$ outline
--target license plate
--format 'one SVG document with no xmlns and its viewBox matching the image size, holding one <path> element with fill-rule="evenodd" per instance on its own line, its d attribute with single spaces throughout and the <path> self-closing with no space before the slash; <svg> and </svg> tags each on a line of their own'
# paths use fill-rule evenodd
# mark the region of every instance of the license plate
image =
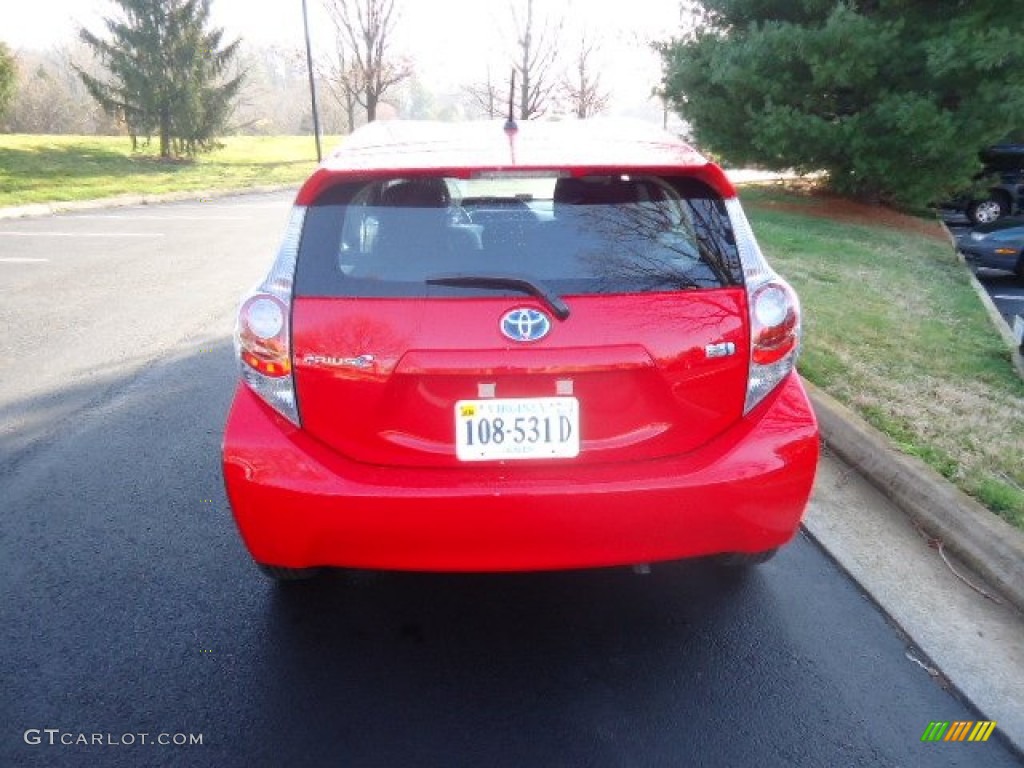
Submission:
<svg viewBox="0 0 1024 768">
<path fill-rule="evenodd" d="M 457 458 L 462 461 L 569 458 L 579 455 L 579 401 L 574 397 L 548 397 L 544 398 L 501 398 L 478 400 L 461 400 L 455 403 L 455 429 Z"/>
</svg>

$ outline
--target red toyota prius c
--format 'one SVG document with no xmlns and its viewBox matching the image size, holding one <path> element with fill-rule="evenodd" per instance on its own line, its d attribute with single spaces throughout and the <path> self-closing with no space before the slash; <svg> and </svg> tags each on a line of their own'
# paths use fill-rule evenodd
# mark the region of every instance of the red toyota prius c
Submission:
<svg viewBox="0 0 1024 768">
<path fill-rule="evenodd" d="M 241 302 L 234 339 L 241 376 L 223 439 L 223 475 L 237 526 L 253 560 L 275 579 L 303 578 L 327 567 L 430 571 L 528 571 L 631 565 L 705 556 L 740 565 L 764 561 L 795 535 L 809 497 L 818 459 L 818 426 L 795 368 L 801 340 L 801 312 L 794 290 L 767 265 L 730 181 L 719 168 L 673 136 L 636 121 L 571 120 L 562 122 L 480 123 L 375 122 L 353 133 L 308 179 L 297 195 L 279 251 L 263 282 Z"/>
</svg>

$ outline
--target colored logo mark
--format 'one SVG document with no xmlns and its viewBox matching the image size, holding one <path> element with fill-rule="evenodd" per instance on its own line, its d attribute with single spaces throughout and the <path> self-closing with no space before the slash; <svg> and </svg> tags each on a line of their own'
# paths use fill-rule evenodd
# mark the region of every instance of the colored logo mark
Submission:
<svg viewBox="0 0 1024 768">
<path fill-rule="evenodd" d="M 551 328 L 551 323 L 546 314 L 531 308 L 519 308 L 508 312 L 501 318 L 500 327 L 503 334 L 511 340 L 523 342 L 536 341 L 547 335 Z"/>
<path fill-rule="evenodd" d="M 964 741 L 977 742 L 983 742 L 988 740 L 997 725 L 997 721 L 931 721 L 921 737 L 921 742 L 953 741 L 960 742 Z"/>
</svg>

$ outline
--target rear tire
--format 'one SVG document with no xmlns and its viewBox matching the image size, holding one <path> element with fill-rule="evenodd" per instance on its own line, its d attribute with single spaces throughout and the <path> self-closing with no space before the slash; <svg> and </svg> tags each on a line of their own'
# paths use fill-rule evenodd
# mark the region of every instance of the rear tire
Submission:
<svg viewBox="0 0 1024 768">
<path fill-rule="evenodd" d="M 778 552 L 778 548 L 755 553 L 730 553 L 719 555 L 716 559 L 717 564 L 724 567 L 734 569 L 739 569 L 746 568 L 766 562 L 775 556 Z"/>
<path fill-rule="evenodd" d="M 977 225 L 991 223 L 1009 214 L 1009 205 L 999 194 L 982 200 L 974 200 L 968 205 L 965 213 L 972 224 Z"/>
<path fill-rule="evenodd" d="M 321 572 L 321 568 L 307 568 L 299 569 L 274 566 L 256 563 L 260 570 L 268 577 L 280 583 L 295 582 L 308 580 L 316 576 Z"/>
</svg>

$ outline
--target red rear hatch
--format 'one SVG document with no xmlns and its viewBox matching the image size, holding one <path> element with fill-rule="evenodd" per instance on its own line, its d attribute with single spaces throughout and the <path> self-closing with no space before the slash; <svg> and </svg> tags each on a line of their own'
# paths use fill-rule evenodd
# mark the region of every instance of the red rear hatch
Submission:
<svg viewBox="0 0 1024 768">
<path fill-rule="evenodd" d="M 747 383 L 749 352 L 748 313 L 739 260 L 721 197 L 693 178 L 624 174 L 580 176 L 555 171 L 549 177 L 478 182 L 438 177 L 368 179 L 329 189 L 309 208 L 299 254 L 291 321 L 295 388 L 302 425 L 307 432 L 352 460 L 391 466 L 442 466 L 503 461 L 602 463 L 645 460 L 693 451 L 741 419 Z M 512 338 L 502 319 L 518 310 L 544 328 L 528 341 Z M 558 320 L 561 301 L 568 316 Z"/>
<path fill-rule="evenodd" d="M 568 297 L 573 314 L 563 322 L 552 318 L 552 332 L 538 342 L 517 343 L 502 336 L 499 320 L 510 309 L 529 306 L 551 314 L 541 302 L 531 298 L 401 300 L 397 299 L 298 298 L 293 307 L 293 335 L 296 387 L 303 429 L 351 459 L 383 465 L 448 466 L 459 463 L 455 450 L 456 402 L 481 398 L 575 397 L 579 403 L 580 453 L 577 459 L 553 459 L 591 463 L 640 460 L 690 451 L 707 442 L 740 418 L 745 394 L 748 357 L 744 290 L 734 289 L 643 295 Z M 709 349 L 721 350 L 732 343 L 734 354 L 709 357 Z"/>
</svg>

